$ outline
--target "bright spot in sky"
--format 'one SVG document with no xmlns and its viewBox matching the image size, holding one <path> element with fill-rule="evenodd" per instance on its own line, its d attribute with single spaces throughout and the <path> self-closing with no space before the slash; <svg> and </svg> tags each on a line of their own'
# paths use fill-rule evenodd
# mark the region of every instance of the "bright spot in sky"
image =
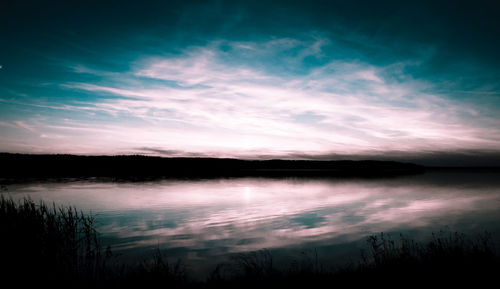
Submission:
<svg viewBox="0 0 500 289">
<path fill-rule="evenodd" d="M 404 1 L 360 5 L 355 1 L 326 1 L 319 6 L 304 1 L 216 1 L 217 5 L 209 5 L 210 1 L 166 1 L 141 7 L 125 1 L 119 5 L 86 5 L 78 8 L 53 1 L 40 5 L 23 5 L 23 1 L 11 1 L 19 4 L 8 5 L 6 35 L 9 39 L 0 45 L 0 53 L 10 69 L 0 73 L 0 152 L 106 155 L 136 154 L 170 157 L 206 157 L 260 159 L 385 159 L 411 161 L 424 158 L 434 162 L 437 155 L 457 155 L 460 160 L 473 159 L 480 166 L 479 155 L 489 163 L 493 154 L 500 160 L 500 45 L 498 1 L 473 5 L 454 2 L 438 5 L 425 1 L 409 4 Z M 26 15 L 38 15 L 42 6 L 44 20 Z M 253 189 L 253 202 L 261 199 Z"/>
</svg>

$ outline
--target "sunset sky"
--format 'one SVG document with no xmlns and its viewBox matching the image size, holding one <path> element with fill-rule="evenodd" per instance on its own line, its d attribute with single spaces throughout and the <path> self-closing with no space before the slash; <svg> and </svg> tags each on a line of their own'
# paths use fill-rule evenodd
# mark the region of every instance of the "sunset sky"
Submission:
<svg viewBox="0 0 500 289">
<path fill-rule="evenodd" d="M 0 6 L 0 151 L 22 153 L 127 154 L 253 158 L 322 159 L 341 159 L 358 158 L 408 160 L 432 164 L 500 164 L 500 5 L 498 1 L 42 1 L 6 0 Z"/>
</svg>

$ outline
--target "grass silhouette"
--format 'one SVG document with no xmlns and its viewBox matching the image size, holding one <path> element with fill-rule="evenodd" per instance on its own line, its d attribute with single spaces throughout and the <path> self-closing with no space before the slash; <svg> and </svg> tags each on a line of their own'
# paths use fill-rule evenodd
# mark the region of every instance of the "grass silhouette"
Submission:
<svg viewBox="0 0 500 289">
<path fill-rule="evenodd" d="M 149 259 L 132 266 L 110 264 L 111 249 L 101 247 L 93 216 L 80 213 L 73 207 L 62 207 L 50 206 L 42 202 L 36 203 L 29 199 L 17 201 L 0 196 L 0 203 L 0 266 L 1 280 L 6 284 L 16 284 L 16 287 L 41 286 L 72 288 L 149 288 L 153 287 L 190 288 L 252 288 L 261 287 L 272 288 L 290 286 L 311 287 L 382 286 L 386 287 L 419 286 L 485 285 L 489 282 L 497 282 L 497 277 L 500 272 L 500 259 L 490 235 L 485 233 L 472 238 L 460 233 L 440 232 L 433 234 L 428 242 L 419 242 L 400 236 L 396 240 L 386 233 L 367 237 L 367 248 L 361 252 L 361 262 L 338 268 L 329 268 L 327 264 L 320 262 L 317 253 L 300 261 L 293 261 L 286 270 L 274 267 L 273 257 L 270 251 L 266 250 L 234 255 L 227 263 L 219 264 L 203 282 L 190 281 L 181 262 L 170 263 L 158 248 Z"/>
<path fill-rule="evenodd" d="M 269 288 L 298 286 L 299 287 L 363 287 L 383 285 L 388 288 L 410 286 L 460 286 L 467 285 L 476 286 L 496 284 L 500 271 L 500 260 L 491 241 L 491 236 L 486 232 L 473 238 L 460 233 L 442 232 L 432 234 L 431 239 L 427 242 L 418 242 L 400 235 L 399 239 L 394 239 L 389 235 L 383 233 L 367 237 L 367 248 L 361 252 L 361 261 L 357 264 L 351 264 L 344 267 L 328 269 L 328 264 L 324 264 L 318 261 L 317 254 L 312 258 L 308 257 L 301 262 L 293 261 L 288 270 L 278 270 L 272 267 L 272 257 L 266 250 L 237 256 L 233 263 L 227 264 L 227 269 L 230 273 L 223 274 L 221 268 L 217 268 L 217 278 L 212 277 L 207 282 L 210 288 L 246 288 L 265 287 Z M 229 276 L 224 279 L 220 276 Z"/>
<path fill-rule="evenodd" d="M 63 280 L 67 282 L 96 279 L 101 270 L 101 249 L 98 236 L 94 226 L 94 218 L 77 211 L 74 207 L 63 207 L 49 206 L 42 202 L 36 203 L 30 199 L 26 199 L 16 202 L 1 195 L 0 200 L 0 247 L 2 251 L 1 268 L 2 274 L 19 282 L 32 282 L 36 280 L 58 281 Z"/>
<path fill-rule="evenodd" d="M 17 201 L 0 196 L 0 230 L 1 234 L 0 243 L 0 268 L 1 280 L 7 284 L 15 284 L 22 287 L 47 285 L 51 287 L 78 288 L 103 287 L 132 287 L 162 283 L 173 284 L 182 284 L 185 274 L 181 263 L 169 264 L 158 248 L 149 259 L 133 267 L 108 263 L 112 254 L 110 248 L 102 249 L 98 233 L 95 228 L 95 218 L 91 215 L 84 214 L 73 207 L 50 206 L 41 201 L 37 203 L 28 198 Z"/>
</svg>

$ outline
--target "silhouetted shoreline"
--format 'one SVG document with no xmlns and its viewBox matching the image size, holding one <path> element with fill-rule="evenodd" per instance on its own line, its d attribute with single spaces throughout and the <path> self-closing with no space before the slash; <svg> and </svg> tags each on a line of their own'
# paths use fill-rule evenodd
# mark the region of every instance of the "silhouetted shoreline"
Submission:
<svg viewBox="0 0 500 289">
<path fill-rule="evenodd" d="M 169 158 L 135 155 L 107 156 L 83 156 L 58 154 L 52 155 L 18 154 L 0 153 L 0 177 L 11 179 L 34 178 L 108 177 L 117 178 L 156 178 L 243 177 L 248 176 L 271 177 L 304 176 L 309 177 L 319 176 L 332 177 L 379 177 L 416 174 L 425 172 L 425 167 L 414 164 L 389 161 L 375 161 L 371 160 L 355 161 L 344 160 L 340 161 L 279 160 L 250 160 L 215 158 Z"/>
</svg>

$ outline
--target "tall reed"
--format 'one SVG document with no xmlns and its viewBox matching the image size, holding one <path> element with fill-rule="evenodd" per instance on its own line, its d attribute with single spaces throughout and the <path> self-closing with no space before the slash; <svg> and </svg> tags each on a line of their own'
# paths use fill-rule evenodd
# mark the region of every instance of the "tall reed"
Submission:
<svg viewBox="0 0 500 289">
<path fill-rule="evenodd" d="M 94 225 L 94 217 L 90 215 L 85 215 L 73 207 L 59 207 L 54 204 L 48 205 L 43 202 L 37 203 L 28 198 L 17 201 L 0 196 L 0 249 L 1 253 L 0 268 L 3 276 L 20 283 L 51 281 L 59 281 L 79 282 L 83 280 L 96 280 L 99 276 L 102 262 L 101 249 L 97 232 Z"/>
</svg>

